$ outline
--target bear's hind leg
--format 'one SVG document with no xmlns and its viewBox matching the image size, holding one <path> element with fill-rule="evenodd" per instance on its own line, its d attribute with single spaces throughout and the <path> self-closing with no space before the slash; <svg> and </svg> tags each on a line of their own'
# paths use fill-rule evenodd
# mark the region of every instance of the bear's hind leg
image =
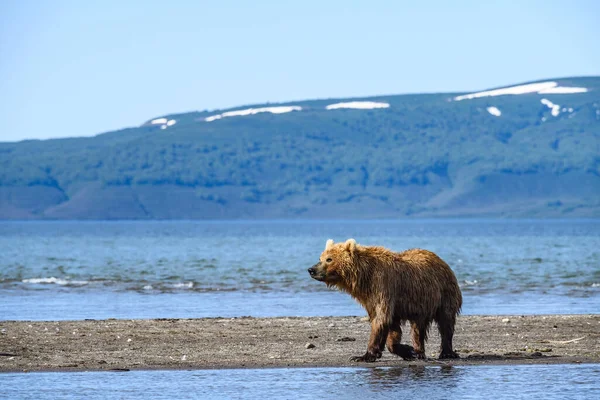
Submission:
<svg viewBox="0 0 600 400">
<path fill-rule="evenodd" d="M 425 343 L 427 339 L 428 335 L 428 331 L 430 323 L 429 321 L 411 321 L 413 347 L 418 359 L 426 359 L 425 348 Z"/>
<path fill-rule="evenodd" d="M 454 315 L 450 316 L 443 315 L 437 320 L 438 328 L 441 338 L 441 351 L 438 359 L 446 359 L 461 358 L 453 349 L 452 343 L 456 318 Z"/>
<path fill-rule="evenodd" d="M 389 332 L 387 337 L 386 346 L 389 352 L 401 357 L 405 360 L 412 360 L 416 358 L 416 354 L 414 350 L 411 346 L 401 343 L 402 332 L 400 323 L 395 323 L 390 327 Z"/>
</svg>

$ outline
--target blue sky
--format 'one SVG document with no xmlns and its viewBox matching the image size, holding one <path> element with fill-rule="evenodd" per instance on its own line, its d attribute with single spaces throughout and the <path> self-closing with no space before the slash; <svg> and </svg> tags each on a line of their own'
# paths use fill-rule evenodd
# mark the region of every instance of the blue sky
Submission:
<svg viewBox="0 0 600 400">
<path fill-rule="evenodd" d="M 600 1 L 442 1 L 257 1 L 153 1 L 3 0 L 0 6 L 0 141 L 92 135 L 134 125 L 166 113 L 225 108 L 247 104 L 321 98 L 446 91 L 470 91 L 546 78 L 600 75 L 600 53 L 597 40 L 600 35 Z"/>
</svg>

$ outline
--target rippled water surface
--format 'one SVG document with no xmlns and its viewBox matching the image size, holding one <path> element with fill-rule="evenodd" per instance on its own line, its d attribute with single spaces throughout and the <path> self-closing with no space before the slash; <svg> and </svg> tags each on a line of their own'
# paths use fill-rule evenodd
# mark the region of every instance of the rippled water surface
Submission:
<svg viewBox="0 0 600 400">
<path fill-rule="evenodd" d="M 426 248 L 437 253 L 453 268 L 460 282 L 464 297 L 464 314 L 597 313 L 600 308 L 600 220 L 410 220 L 406 221 L 234 221 L 102 222 L 0 222 L 0 319 L 53 319 L 234 316 L 247 315 L 259 316 L 358 315 L 364 313 L 348 295 L 328 290 L 324 285 L 309 279 L 306 269 L 316 261 L 328 238 L 340 241 L 352 237 L 364 245 L 382 245 L 398 251 L 414 247 Z"/>
<path fill-rule="evenodd" d="M 539 365 L 435 367 L 347 368 L 250 369 L 246 370 L 156 371 L 1 374 L 2 395 L 12 399 L 63 399 L 76 398 L 181 399 L 187 398 L 208 399 L 341 399 L 381 399 L 398 398 L 421 399 L 489 399 L 493 398 L 582 399 L 600 399 L 600 364 L 584 365 Z"/>
</svg>

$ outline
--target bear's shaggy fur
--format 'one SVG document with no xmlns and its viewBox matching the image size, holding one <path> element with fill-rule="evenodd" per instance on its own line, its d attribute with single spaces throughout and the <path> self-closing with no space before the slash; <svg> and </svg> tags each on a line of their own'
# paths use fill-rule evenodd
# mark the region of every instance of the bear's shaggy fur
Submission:
<svg viewBox="0 0 600 400">
<path fill-rule="evenodd" d="M 371 322 L 371 332 L 367 352 L 362 356 L 352 357 L 352 360 L 371 362 L 380 357 L 385 344 L 389 351 L 405 359 L 425 358 L 425 343 L 431 322 L 436 321 L 441 337 L 441 349 L 440 358 L 455 358 L 459 356 L 453 351 L 452 342 L 456 318 L 462 306 L 462 295 L 456 277 L 448 265 L 433 252 L 420 249 L 411 249 L 398 254 L 383 247 L 360 246 L 352 238 L 344 243 L 334 244 L 333 240 L 328 240 L 319 262 L 308 270 L 312 278 L 324 282 L 329 286 L 336 287 L 348 293 L 364 306 Z M 411 322 L 413 347 L 401 344 L 401 325 L 407 320 Z"/>
</svg>

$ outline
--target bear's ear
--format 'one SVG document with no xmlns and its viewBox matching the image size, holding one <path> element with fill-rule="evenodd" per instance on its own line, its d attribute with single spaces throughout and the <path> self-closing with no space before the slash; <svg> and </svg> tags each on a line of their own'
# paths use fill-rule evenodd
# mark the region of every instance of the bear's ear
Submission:
<svg viewBox="0 0 600 400">
<path fill-rule="evenodd" d="M 356 247 L 357 245 L 355 240 L 353 239 L 349 239 L 345 242 L 344 246 L 346 250 L 352 254 L 353 254 L 356 249 Z"/>
<path fill-rule="evenodd" d="M 327 240 L 325 250 L 327 250 L 331 248 L 333 246 L 334 242 L 332 239 L 328 239 L 330 240 Z"/>
</svg>

